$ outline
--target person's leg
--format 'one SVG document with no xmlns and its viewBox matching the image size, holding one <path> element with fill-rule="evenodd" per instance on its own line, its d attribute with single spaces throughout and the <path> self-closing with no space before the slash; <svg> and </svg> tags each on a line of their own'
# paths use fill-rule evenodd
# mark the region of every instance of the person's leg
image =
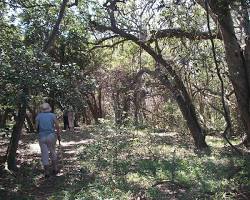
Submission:
<svg viewBox="0 0 250 200">
<path fill-rule="evenodd" d="M 56 143 L 56 138 L 55 134 L 50 134 L 48 137 L 47 145 L 50 153 L 50 157 L 52 162 L 53 170 L 53 172 L 54 174 L 58 173 L 57 160 L 57 156 L 55 147 Z"/>
<path fill-rule="evenodd" d="M 50 176 L 49 175 L 49 154 L 46 142 L 46 137 L 42 137 L 44 138 L 39 139 L 39 143 L 41 151 L 41 157 L 42 163 L 44 167 L 45 178 L 46 177 Z"/>
</svg>

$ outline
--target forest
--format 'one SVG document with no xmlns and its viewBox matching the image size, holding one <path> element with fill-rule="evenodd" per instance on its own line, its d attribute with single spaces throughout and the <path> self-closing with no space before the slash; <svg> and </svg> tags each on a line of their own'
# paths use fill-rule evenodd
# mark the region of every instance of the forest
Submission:
<svg viewBox="0 0 250 200">
<path fill-rule="evenodd" d="M 154 200 L 182 199 L 186 200 L 199 199 L 250 199 L 250 0 L 0 0 L 0 199 L 7 200 Z M 61 141 L 57 141 L 56 148 L 60 172 L 56 176 L 44 177 L 38 133 L 37 117 L 41 110 L 40 105 L 46 102 L 51 106 L 51 113 L 55 113 L 61 129 Z M 68 109 L 74 114 L 72 130 L 65 128 L 64 113 Z"/>
</svg>

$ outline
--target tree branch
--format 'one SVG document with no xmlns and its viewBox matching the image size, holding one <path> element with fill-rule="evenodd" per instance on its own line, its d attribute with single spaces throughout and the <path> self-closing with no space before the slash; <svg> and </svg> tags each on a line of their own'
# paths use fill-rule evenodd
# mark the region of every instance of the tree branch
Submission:
<svg viewBox="0 0 250 200">
<path fill-rule="evenodd" d="M 125 92 L 129 90 L 133 90 L 134 88 L 134 87 L 140 78 L 146 73 L 152 76 L 155 76 L 155 71 L 152 71 L 146 68 L 143 68 L 139 70 L 139 71 L 132 75 L 132 77 L 129 83 L 124 87 L 119 90 L 119 92 Z"/>
<path fill-rule="evenodd" d="M 114 44 L 108 45 L 97 45 L 90 49 L 90 51 L 91 51 L 98 48 L 112 48 L 119 44 L 124 42 L 128 40 L 126 39 L 122 39 L 124 40 L 119 40 L 119 41 L 112 43 Z"/>
<path fill-rule="evenodd" d="M 66 7 L 66 6 L 68 2 L 68 0 L 63 0 L 62 4 L 61 5 L 58 17 L 56 22 L 50 35 L 48 40 L 45 44 L 43 48 L 43 52 L 47 51 L 49 49 L 53 42 L 59 29 L 59 26 L 62 20 Z"/>
<path fill-rule="evenodd" d="M 95 42 L 91 42 L 93 43 L 89 42 L 88 44 L 99 45 L 104 42 L 108 40 L 120 37 L 119 35 L 113 35 L 103 38 L 101 38 L 101 39 Z"/>
<path fill-rule="evenodd" d="M 212 37 L 208 32 L 194 31 L 187 31 L 180 29 L 162 29 L 164 30 L 155 31 L 151 31 L 152 34 L 148 41 L 148 42 L 152 42 L 156 39 L 175 37 L 178 38 L 187 38 L 191 40 L 207 40 L 212 38 L 213 39 L 222 39 L 220 34 L 219 33 L 215 34 L 212 34 Z"/>
<path fill-rule="evenodd" d="M 224 112 L 224 116 L 226 123 L 226 127 L 222 135 L 223 135 L 224 138 L 228 143 L 235 151 L 241 155 L 242 155 L 242 152 L 237 148 L 233 145 L 227 137 L 227 134 L 230 130 L 232 133 L 232 126 L 230 118 L 230 115 L 227 108 L 224 96 L 225 96 L 224 84 L 223 79 L 221 75 L 219 65 L 216 57 L 215 46 L 214 42 L 212 38 L 210 38 L 212 47 L 213 57 L 216 69 L 217 75 L 220 81 L 221 85 L 221 99 L 223 107 Z M 212 35 L 210 26 L 209 13 L 209 5 L 208 0 L 205 0 L 205 4 L 207 20 L 207 25 L 210 35 Z"/>
<path fill-rule="evenodd" d="M 14 2 L 4 1 L 5 0 L 1 1 L 5 4 L 6 4 L 13 8 L 24 8 L 26 9 L 38 7 L 56 7 L 56 5 L 51 3 L 38 4 L 34 4 L 30 5 L 26 4 L 28 2 L 25 2 L 25 3 L 21 1 L 17 3 L 18 2 Z"/>
</svg>

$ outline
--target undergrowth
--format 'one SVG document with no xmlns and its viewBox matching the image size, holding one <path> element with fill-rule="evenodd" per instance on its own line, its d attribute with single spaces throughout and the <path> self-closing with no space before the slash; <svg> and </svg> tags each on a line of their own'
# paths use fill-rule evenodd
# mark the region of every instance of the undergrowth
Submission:
<svg viewBox="0 0 250 200">
<path fill-rule="evenodd" d="M 103 124 L 98 127 L 94 127 L 90 130 L 95 142 L 87 145 L 79 152 L 79 158 L 81 161 L 81 172 L 83 179 L 86 178 L 86 184 L 76 191 L 64 191 L 64 199 L 115 199 L 174 199 L 241 199 L 248 198 L 249 183 L 250 173 L 249 171 L 250 167 L 249 157 L 245 156 L 241 157 L 233 152 L 224 142 L 221 138 L 215 137 L 207 137 L 207 141 L 211 149 L 201 152 L 195 152 L 192 143 L 187 136 L 173 132 L 154 133 L 148 130 L 137 130 L 123 127 L 117 128 L 108 124 Z"/>
</svg>

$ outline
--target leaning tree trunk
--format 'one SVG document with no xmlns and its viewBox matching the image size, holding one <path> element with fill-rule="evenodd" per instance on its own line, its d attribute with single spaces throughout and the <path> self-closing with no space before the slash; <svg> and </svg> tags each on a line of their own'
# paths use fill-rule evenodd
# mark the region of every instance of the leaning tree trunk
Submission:
<svg viewBox="0 0 250 200">
<path fill-rule="evenodd" d="M 105 31 L 111 31 L 125 38 L 134 42 L 149 54 L 159 64 L 165 68 L 166 72 L 176 84 L 177 89 L 180 90 L 183 96 L 183 99 L 178 101 L 177 102 L 182 112 L 183 116 L 187 122 L 190 131 L 194 139 L 196 147 L 200 149 L 207 147 L 205 140 L 205 136 L 201 128 L 195 112 L 195 108 L 192 104 L 191 98 L 190 98 L 182 81 L 178 76 L 174 70 L 172 65 L 173 63 L 163 58 L 159 50 L 159 46 L 157 44 L 155 50 L 149 45 L 145 43 L 139 38 L 118 28 L 116 25 L 115 20 L 114 10 L 109 10 L 110 17 L 111 23 L 111 27 L 107 27 L 99 24 L 93 21 L 91 22 L 93 26 L 100 30 Z M 169 81 L 166 76 L 166 83 L 167 88 L 174 92 L 174 85 Z M 183 103 L 187 104 L 186 107 Z"/>
<path fill-rule="evenodd" d="M 26 102 L 26 96 L 25 98 L 26 93 L 24 91 L 23 96 L 23 98 L 21 98 L 21 101 L 18 107 L 18 116 L 17 116 L 15 125 L 13 127 L 12 133 L 9 146 L 8 149 L 7 155 L 7 159 L 8 169 L 12 170 L 16 170 L 17 169 L 16 162 L 16 152 L 18 147 L 18 143 L 20 138 L 21 133 L 25 118 L 26 112 L 27 103 Z"/>
<path fill-rule="evenodd" d="M 183 82 L 174 70 L 173 67 L 175 65 L 173 61 L 164 59 L 162 55 L 157 53 L 151 47 L 129 35 L 134 42 L 142 47 L 147 53 L 151 55 L 158 64 L 164 68 L 162 70 L 158 68 L 156 68 L 155 73 L 156 76 L 162 83 L 164 85 L 174 94 L 177 92 L 181 94 L 181 98 L 177 98 L 176 100 L 186 122 L 192 136 L 193 137 L 196 148 L 200 149 L 207 148 L 208 145 L 206 144 L 204 131 L 203 131 L 197 118 L 195 108 Z M 118 32 L 122 35 L 128 37 L 128 35 L 123 33 Z M 167 76 L 171 77 L 171 83 L 170 81 L 169 77 Z"/>
<path fill-rule="evenodd" d="M 182 95 L 183 93 L 184 92 L 180 92 L 180 94 L 177 94 L 175 98 L 176 98 L 176 101 L 181 111 L 183 116 L 187 123 L 187 125 L 191 133 L 194 140 L 195 146 L 199 149 L 206 148 L 207 146 L 206 142 L 205 141 L 205 136 L 204 132 L 199 123 L 196 115 L 195 108 L 191 101 L 190 102 L 190 98 L 187 96 Z"/>
<path fill-rule="evenodd" d="M 210 0 L 210 6 L 213 12 L 218 16 L 218 20 L 222 37 L 224 44 L 226 56 L 226 60 L 228 65 L 230 77 L 235 93 L 237 100 L 238 107 L 247 137 L 246 144 L 250 144 L 250 60 L 249 56 L 250 52 L 250 48 L 249 33 L 245 34 L 249 36 L 246 39 L 246 45 L 244 55 L 241 48 L 237 40 L 235 32 L 232 18 L 229 7 L 228 2 L 226 1 Z M 247 24 L 249 30 L 249 24 Z"/>
<path fill-rule="evenodd" d="M 173 69 L 174 63 L 170 60 L 165 60 L 160 54 L 156 54 L 156 52 L 149 47 L 142 43 L 140 43 L 144 49 L 145 50 L 154 58 L 157 63 L 159 63 L 159 67 L 156 68 L 153 75 L 157 77 L 163 85 L 164 85 L 171 91 L 174 96 L 176 96 L 176 100 L 179 107 L 185 120 L 192 136 L 193 137 L 196 148 L 201 149 L 209 147 L 206 143 L 205 139 L 205 135 L 203 130 L 201 127 L 197 117 L 195 107 L 193 104 L 190 96 L 186 89 L 186 88 L 183 82 L 177 74 Z M 171 77 L 171 82 L 169 78 L 169 77 Z"/>
<path fill-rule="evenodd" d="M 205 135 L 203 130 L 201 127 L 196 114 L 195 108 L 189 95 L 183 83 L 177 75 L 175 75 L 175 80 L 176 84 L 174 88 L 172 85 L 165 74 L 159 70 L 156 70 L 156 76 L 160 81 L 163 85 L 170 89 L 174 96 L 183 116 L 186 121 L 187 125 L 194 140 L 195 145 L 198 149 L 202 149 L 208 147 L 208 146 L 205 141 Z"/>
</svg>

